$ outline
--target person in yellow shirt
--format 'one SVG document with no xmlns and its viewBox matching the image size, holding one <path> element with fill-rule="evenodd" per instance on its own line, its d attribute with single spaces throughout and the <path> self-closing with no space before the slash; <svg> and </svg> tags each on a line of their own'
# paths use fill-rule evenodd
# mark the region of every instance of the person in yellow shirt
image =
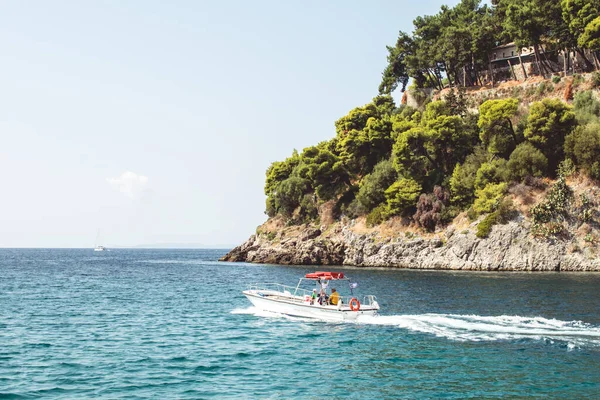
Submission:
<svg viewBox="0 0 600 400">
<path fill-rule="evenodd" d="M 337 305 L 339 301 L 339 295 L 335 288 L 332 288 L 332 292 L 330 296 L 329 297 L 329 303 L 332 305 Z"/>
</svg>

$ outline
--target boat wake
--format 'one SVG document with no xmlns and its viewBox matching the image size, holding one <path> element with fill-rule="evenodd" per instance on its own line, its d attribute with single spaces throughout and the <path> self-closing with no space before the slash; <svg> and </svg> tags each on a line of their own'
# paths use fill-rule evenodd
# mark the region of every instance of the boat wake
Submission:
<svg viewBox="0 0 600 400">
<path fill-rule="evenodd" d="M 449 314 L 420 314 L 422 315 L 362 316 L 358 318 L 357 323 L 362 324 L 393 326 L 417 332 L 427 333 L 457 341 L 489 341 L 527 339 L 540 340 L 559 341 L 568 343 L 569 347 L 578 347 L 584 345 L 600 346 L 600 327 L 578 321 L 564 321 L 540 317 L 502 316 L 457 315 Z"/>
<path fill-rule="evenodd" d="M 420 314 L 418 315 L 395 315 L 359 316 L 355 322 L 347 322 L 368 325 L 390 326 L 415 332 L 430 334 L 456 341 L 484 341 L 535 340 L 546 341 L 550 343 L 565 343 L 569 348 L 590 347 L 600 347 L 600 327 L 580 321 L 564 321 L 540 317 L 504 316 L 457 315 L 453 314 Z M 310 321 L 310 319 L 299 318 L 261 310 L 255 307 L 233 310 L 231 314 L 248 314 L 260 317 L 283 318 L 294 321 Z"/>
</svg>

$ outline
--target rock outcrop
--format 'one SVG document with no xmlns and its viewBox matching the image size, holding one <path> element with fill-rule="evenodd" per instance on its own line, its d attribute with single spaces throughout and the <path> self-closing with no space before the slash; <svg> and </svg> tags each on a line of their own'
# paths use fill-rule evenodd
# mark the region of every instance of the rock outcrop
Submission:
<svg viewBox="0 0 600 400">
<path fill-rule="evenodd" d="M 521 219 L 507 224 L 494 226 L 489 237 L 485 239 L 476 238 L 473 228 L 458 233 L 452 225 L 440 234 L 433 237 L 387 237 L 377 233 L 359 234 L 352 230 L 350 225 L 339 224 L 325 233 L 313 227 L 305 227 L 291 236 L 278 235 L 274 238 L 264 234 L 256 234 L 224 256 L 220 261 L 307 265 L 348 265 L 362 267 L 391 267 L 417 269 L 434 269 L 492 271 L 600 271 L 600 259 L 595 256 L 593 249 L 571 250 L 567 242 L 556 239 L 538 239 L 531 236 L 528 221 Z"/>
</svg>

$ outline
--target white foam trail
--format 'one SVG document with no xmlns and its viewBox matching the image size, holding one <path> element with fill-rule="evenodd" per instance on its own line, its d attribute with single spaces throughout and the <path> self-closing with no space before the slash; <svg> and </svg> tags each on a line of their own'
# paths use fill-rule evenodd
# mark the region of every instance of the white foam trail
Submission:
<svg viewBox="0 0 600 400">
<path fill-rule="evenodd" d="M 420 314 L 418 315 L 395 315 L 359 316 L 355 323 L 369 325 L 392 326 L 416 332 L 426 333 L 456 341 L 490 341 L 528 339 L 537 340 L 547 340 L 551 343 L 558 341 L 566 343 L 569 350 L 585 346 L 600 346 L 600 326 L 596 326 L 579 321 L 564 321 L 539 317 L 528 317 L 504 315 L 500 316 L 459 315 L 451 314 Z M 248 314 L 260 317 L 279 318 L 295 321 L 315 321 L 310 319 L 293 317 L 287 315 L 261 310 L 255 307 L 250 307 L 243 309 L 234 309 L 231 314 Z"/>
<path fill-rule="evenodd" d="M 517 339 L 545 339 L 566 341 L 571 345 L 589 344 L 600 345 L 600 328 L 580 321 L 564 321 L 539 317 L 503 316 L 490 317 L 473 315 L 434 314 L 423 314 L 419 315 L 365 316 L 360 316 L 357 322 L 363 324 L 395 326 L 417 332 L 428 333 L 458 341 L 487 341 Z"/>
</svg>

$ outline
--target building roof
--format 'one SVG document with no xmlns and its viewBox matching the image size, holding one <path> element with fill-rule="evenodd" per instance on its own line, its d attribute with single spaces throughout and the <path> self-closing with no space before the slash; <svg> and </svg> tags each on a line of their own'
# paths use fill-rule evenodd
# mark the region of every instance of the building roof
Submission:
<svg viewBox="0 0 600 400">
<path fill-rule="evenodd" d="M 511 43 L 504 44 L 496 47 L 492 49 L 492 51 L 497 50 L 498 50 L 510 47 L 516 47 L 516 44 L 513 42 L 509 42 Z"/>
</svg>

